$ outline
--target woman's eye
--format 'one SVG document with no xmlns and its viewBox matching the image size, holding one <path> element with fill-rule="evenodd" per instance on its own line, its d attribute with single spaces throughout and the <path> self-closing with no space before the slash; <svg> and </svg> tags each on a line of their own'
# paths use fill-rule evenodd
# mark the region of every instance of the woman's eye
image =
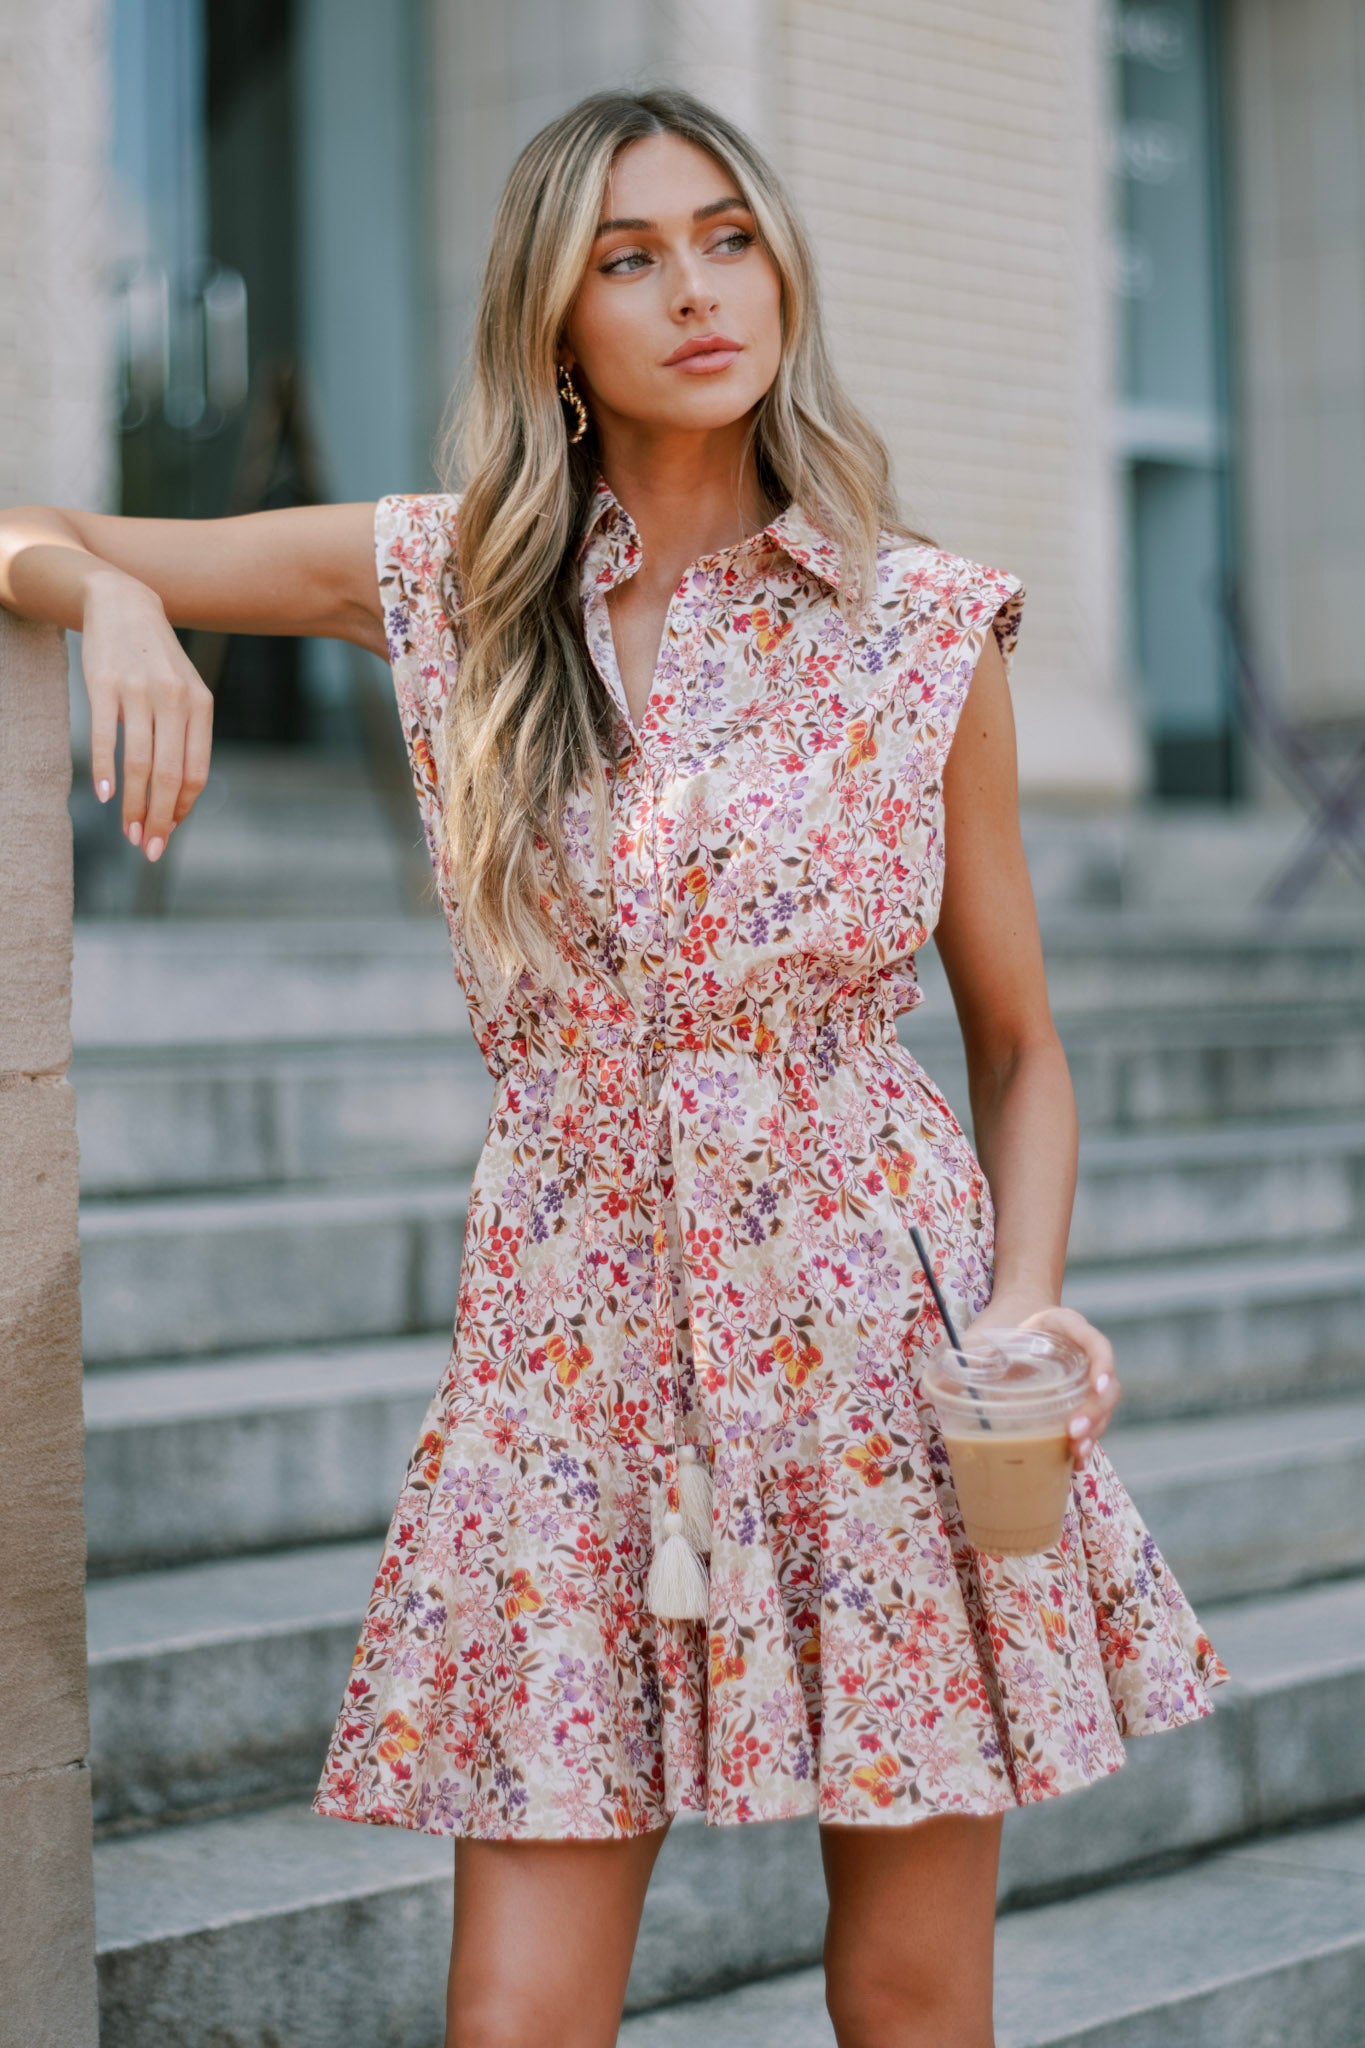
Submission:
<svg viewBox="0 0 1365 2048">
<path fill-rule="evenodd" d="M 650 259 L 647 252 L 640 250 L 623 250 L 600 266 L 603 274 L 631 274 L 638 263 L 647 263 Z M 729 231 L 713 245 L 711 253 L 718 251 L 737 253 L 754 242 L 757 238 L 752 231 L 736 228 Z"/>
</svg>

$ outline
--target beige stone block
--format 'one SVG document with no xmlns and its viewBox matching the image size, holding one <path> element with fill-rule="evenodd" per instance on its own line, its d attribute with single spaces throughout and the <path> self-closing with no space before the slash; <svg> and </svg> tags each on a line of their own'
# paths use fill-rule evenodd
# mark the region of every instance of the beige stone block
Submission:
<svg viewBox="0 0 1365 2048">
<path fill-rule="evenodd" d="M 81 1765 L 0 1779 L 0 1840 L 5 1844 L 5 1905 L 0 1922 L 0 2048 L 98 2048 L 98 2025 L 93 1890 L 90 1849 L 92 1819 L 90 1775 Z"/>
<path fill-rule="evenodd" d="M 1293 610 L 1293 666 L 1290 678 L 1295 712 L 1306 717 L 1359 719 L 1365 710 L 1365 680 L 1362 676 L 1356 614 L 1360 564 L 1357 550 L 1341 548 L 1310 557 L 1306 553 L 1296 564 L 1290 582 Z"/>
<path fill-rule="evenodd" d="M 1321 237 L 1316 254 L 1316 283 L 1318 334 L 1317 379 L 1321 395 L 1339 400 L 1358 396 L 1362 387 L 1362 367 L 1365 363 L 1365 249 L 1360 238 L 1365 224 L 1359 214 L 1343 226 Z"/>
<path fill-rule="evenodd" d="M 73 905 L 72 833 L 67 801 L 71 785 L 70 704 L 65 636 L 59 629 L 21 619 L 0 608 L 0 871 L 7 877 L 0 904 L 0 1073 L 63 1072 L 70 1060 L 71 921 Z"/>
<path fill-rule="evenodd" d="M 6 1588 L 0 1607 L 0 1724 L 5 1730 L 4 1768 L 21 1771 L 81 1760 L 88 1751 L 85 1662 L 82 1368 L 77 1225 L 78 1167 L 74 1090 L 66 1079 L 11 1080 L 0 1081 L 0 1367 L 4 1420 L 0 1435 L 0 1552 Z"/>
</svg>

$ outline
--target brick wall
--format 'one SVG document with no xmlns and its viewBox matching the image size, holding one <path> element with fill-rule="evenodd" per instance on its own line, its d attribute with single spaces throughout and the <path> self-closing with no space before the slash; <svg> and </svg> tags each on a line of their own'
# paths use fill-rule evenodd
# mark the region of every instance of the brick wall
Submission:
<svg viewBox="0 0 1365 2048">
<path fill-rule="evenodd" d="M 914 0 L 784 0 L 779 155 L 817 244 L 835 353 L 856 393 L 889 438 L 906 515 L 946 547 L 1021 574 L 1029 590 L 1014 680 L 1022 779 L 1026 792 L 1092 800 L 1129 794 L 1142 772 L 1132 717 L 1118 681 L 1115 479 L 1106 444 L 1111 383 L 1103 142 L 1109 84 L 1094 0 Z"/>
</svg>

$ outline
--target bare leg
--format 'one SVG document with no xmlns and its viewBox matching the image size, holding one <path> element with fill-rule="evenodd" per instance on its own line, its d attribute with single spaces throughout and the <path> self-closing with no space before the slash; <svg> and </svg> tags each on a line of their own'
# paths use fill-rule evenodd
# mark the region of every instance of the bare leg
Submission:
<svg viewBox="0 0 1365 2048">
<path fill-rule="evenodd" d="M 1001 1817 L 940 1816 L 905 1825 L 821 1824 L 820 1841 L 830 1904 L 824 1947 L 826 2001 L 840 2048 L 993 2048 L 993 1952 Z"/>
<path fill-rule="evenodd" d="M 628 1975 L 650 1875 L 670 1823 L 660 1827 L 631 1839 L 592 1841 L 485 1841 L 458 1837 L 455 1848 L 455 1903 L 445 2048 L 615 2048 Z"/>
</svg>

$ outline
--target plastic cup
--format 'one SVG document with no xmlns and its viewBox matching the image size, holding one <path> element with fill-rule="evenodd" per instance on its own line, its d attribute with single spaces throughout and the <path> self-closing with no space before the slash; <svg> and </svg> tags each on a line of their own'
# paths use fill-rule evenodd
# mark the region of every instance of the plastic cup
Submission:
<svg viewBox="0 0 1365 2048">
<path fill-rule="evenodd" d="M 984 1333 L 964 1350 L 941 1346 L 927 1357 L 923 1372 L 924 1395 L 937 1416 L 967 1539 L 974 1548 L 995 1555 L 1030 1554 L 1052 1548 L 1060 1539 L 1074 1475 L 1068 1424 L 1085 1397 L 1089 1369 L 1084 1353 L 1060 1335 L 1038 1329 L 1004 1328 Z"/>
</svg>

